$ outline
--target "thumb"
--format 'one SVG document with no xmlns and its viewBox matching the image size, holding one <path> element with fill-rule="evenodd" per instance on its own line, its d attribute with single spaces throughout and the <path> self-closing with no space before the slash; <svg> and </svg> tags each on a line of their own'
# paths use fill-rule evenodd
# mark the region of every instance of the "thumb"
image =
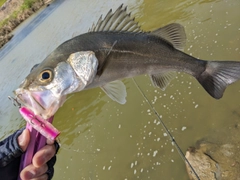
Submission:
<svg viewBox="0 0 240 180">
<path fill-rule="evenodd" d="M 30 141 L 30 134 L 29 130 L 25 129 L 22 133 L 23 134 L 19 135 L 18 140 L 18 144 L 22 150 L 22 151 L 26 151 L 27 148 Z"/>
</svg>

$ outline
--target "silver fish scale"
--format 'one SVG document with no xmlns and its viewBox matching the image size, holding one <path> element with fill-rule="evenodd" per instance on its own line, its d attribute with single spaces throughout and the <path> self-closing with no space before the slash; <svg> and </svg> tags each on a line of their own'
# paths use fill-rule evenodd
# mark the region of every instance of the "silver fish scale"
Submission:
<svg viewBox="0 0 240 180">
<path fill-rule="evenodd" d="M 92 51 L 80 51 L 82 52 L 77 52 L 70 55 L 67 61 L 71 65 L 78 77 L 81 82 L 80 85 L 77 90 L 81 90 L 85 88 L 86 86 L 92 82 L 97 72 L 98 63 L 98 59 L 96 57 L 94 52 Z"/>
</svg>

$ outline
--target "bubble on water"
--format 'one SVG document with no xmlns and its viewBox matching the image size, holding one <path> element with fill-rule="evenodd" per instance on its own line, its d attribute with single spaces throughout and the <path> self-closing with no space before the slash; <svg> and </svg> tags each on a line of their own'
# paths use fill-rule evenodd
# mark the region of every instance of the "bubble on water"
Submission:
<svg viewBox="0 0 240 180">
<path fill-rule="evenodd" d="M 183 131 L 187 129 L 184 125 L 181 130 Z"/>
<path fill-rule="evenodd" d="M 111 166 L 109 166 L 108 169 L 109 171 L 111 168 Z"/>
<path fill-rule="evenodd" d="M 134 174 L 138 173 L 137 172 L 136 168 L 135 170 L 134 168 Z"/>
<path fill-rule="evenodd" d="M 173 158 L 171 161 L 172 162 L 174 162 Z"/>
<path fill-rule="evenodd" d="M 131 168 L 135 167 L 134 166 L 134 163 L 131 163 L 130 169 Z"/>
<path fill-rule="evenodd" d="M 166 138 L 167 134 L 168 133 L 163 133 L 163 137 L 164 135 Z"/>
<path fill-rule="evenodd" d="M 198 106 L 198 104 L 196 104 L 195 107 L 196 109 Z"/>
<path fill-rule="evenodd" d="M 153 157 L 157 157 L 156 156 L 158 152 L 156 149 L 153 153 Z"/>
<path fill-rule="evenodd" d="M 105 170 L 105 168 L 107 167 L 103 166 L 103 170 Z"/>
<path fill-rule="evenodd" d="M 100 149 L 99 148 L 95 150 L 97 150 L 99 153 Z"/>
</svg>

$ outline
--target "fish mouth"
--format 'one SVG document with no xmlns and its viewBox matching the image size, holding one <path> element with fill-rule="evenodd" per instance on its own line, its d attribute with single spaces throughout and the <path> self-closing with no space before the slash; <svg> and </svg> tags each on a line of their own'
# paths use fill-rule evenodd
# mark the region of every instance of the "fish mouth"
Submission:
<svg viewBox="0 0 240 180">
<path fill-rule="evenodd" d="M 38 91 L 30 91 L 20 88 L 19 88 L 14 91 L 14 92 L 16 96 L 17 102 L 18 100 L 21 104 L 22 105 L 28 108 L 32 111 L 33 111 L 35 115 L 39 115 L 40 116 L 44 119 L 47 119 L 54 115 L 56 112 L 62 105 L 65 102 L 66 96 L 56 97 L 50 90 Z"/>
</svg>

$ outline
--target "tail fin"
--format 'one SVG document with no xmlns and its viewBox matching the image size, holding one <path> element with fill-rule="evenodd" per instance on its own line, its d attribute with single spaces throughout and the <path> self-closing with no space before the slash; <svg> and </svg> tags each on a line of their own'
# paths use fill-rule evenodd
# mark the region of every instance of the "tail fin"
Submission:
<svg viewBox="0 0 240 180">
<path fill-rule="evenodd" d="M 206 65 L 206 69 L 205 70 L 197 79 L 207 92 L 213 97 L 217 99 L 219 99 L 222 97 L 225 90 L 228 85 L 231 84 L 240 79 L 240 62 L 230 61 L 208 61 Z"/>
</svg>

